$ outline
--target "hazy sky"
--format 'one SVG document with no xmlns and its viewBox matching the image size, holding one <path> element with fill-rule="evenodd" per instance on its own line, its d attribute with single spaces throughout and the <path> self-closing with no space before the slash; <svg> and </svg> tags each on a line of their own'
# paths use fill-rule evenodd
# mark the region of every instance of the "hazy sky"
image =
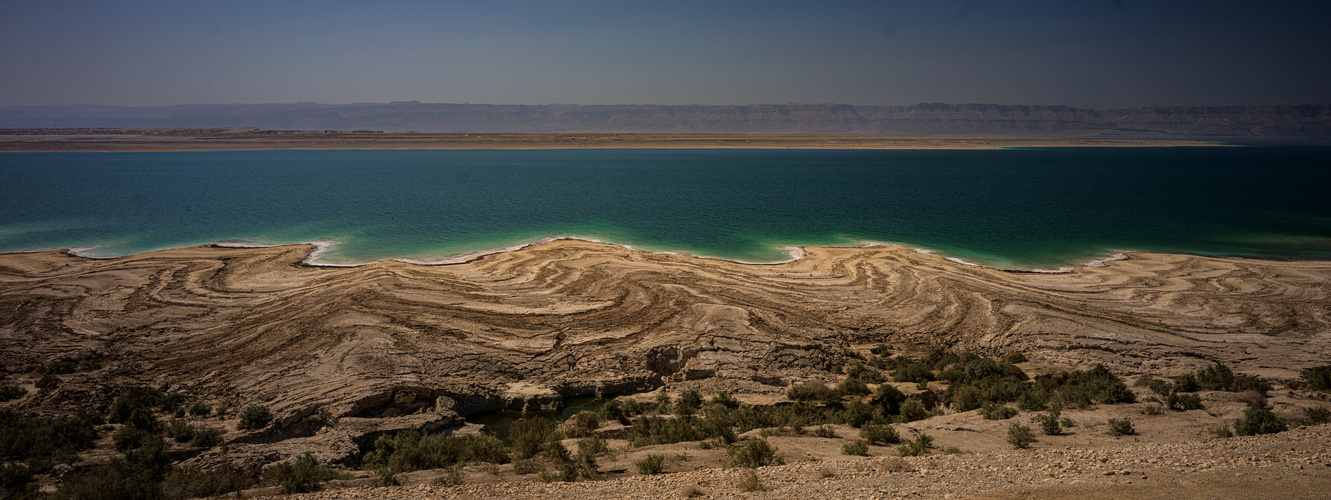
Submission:
<svg viewBox="0 0 1331 500">
<path fill-rule="evenodd" d="M 908 104 L 920 102 L 964 102 L 1089 105 L 1208 104 L 1331 101 L 1331 4 L 1319 1 L 1022 0 L 746 1 L 517 1 L 449 2 L 229 1 L 195 2 L 0 0 L 0 105 L 59 104 L 148 105 L 210 103 L 423 101 L 519 104 L 692 104 L 801 103 Z"/>
</svg>

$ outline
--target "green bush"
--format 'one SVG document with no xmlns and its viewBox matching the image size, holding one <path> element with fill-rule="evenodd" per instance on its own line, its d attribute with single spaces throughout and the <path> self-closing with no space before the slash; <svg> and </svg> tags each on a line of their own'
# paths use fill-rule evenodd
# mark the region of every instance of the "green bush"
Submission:
<svg viewBox="0 0 1331 500">
<path fill-rule="evenodd" d="M 545 469 L 536 461 L 528 459 L 523 459 L 514 461 L 513 466 L 513 471 L 515 474 L 524 475 L 540 472 Z"/>
<path fill-rule="evenodd" d="M 791 385 L 787 392 L 787 397 L 793 401 L 808 401 L 816 399 L 814 391 L 811 387 L 802 384 Z"/>
<path fill-rule="evenodd" d="M 904 444 L 898 447 L 898 452 L 900 456 L 917 456 L 928 453 L 928 449 L 933 440 L 932 436 L 922 433 L 914 441 L 908 441 Z"/>
<path fill-rule="evenodd" d="M 1125 419 L 1108 419 L 1109 430 L 1108 433 L 1113 436 L 1120 436 L 1135 435 L 1136 432 L 1132 423 L 1130 420 L 1125 418 Z"/>
<path fill-rule="evenodd" d="M 1018 423 L 1014 423 L 1009 426 L 1007 436 L 1007 440 L 1014 448 L 1021 449 L 1027 448 L 1036 440 L 1035 436 L 1030 427 L 1022 425 Z"/>
<path fill-rule="evenodd" d="M 860 429 L 859 436 L 871 444 L 895 444 L 900 442 L 900 436 L 891 425 L 883 424 L 867 424 Z"/>
<path fill-rule="evenodd" d="M 914 382 L 916 383 L 933 381 L 935 377 L 930 369 L 926 366 L 919 364 L 909 363 L 897 367 L 893 374 L 893 380 L 896 382 Z"/>
<path fill-rule="evenodd" d="M 901 403 L 900 414 L 905 422 L 912 422 L 926 418 L 928 414 L 922 401 L 916 397 L 910 397 Z"/>
<path fill-rule="evenodd" d="M 1060 424 L 1060 412 L 1057 410 L 1050 410 L 1046 413 L 1041 415 L 1037 415 L 1036 420 L 1040 423 L 1043 432 L 1047 435 L 1058 435 L 1062 434 L 1062 427 Z"/>
<path fill-rule="evenodd" d="M 373 449 L 361 458 L 361 463 L 367 468 L 395 473 L 444 468 L 459 464 L 472 463 L 507 463 L 510 457 L 499 439 L 491 435 L 483 434 L 455 437 L 438 434 L 423 435 L 416 431 L 405 431 L 382 435 L 374 441 Z"/>
<path fill-rule="evenodd" d="M 718 404 L 730 409 L 735 409 L 739 407 L 739 401 L 727 392 L 720 392 L 709 401 L 713 404 Z"/>
<path fill-rule="evenodd" d="M 189 407 L 189 413 L 198 416 L 206 416 L 212 413 L 212 408 L 209 406 L 201 402 L 197 402 Z"/>
<path fill-rule="evenodd" d="M 553 426 L 550 421 L 538 418 L 529 418 L 512 423 L 509 429 L 509 436 L 514 454 L 520 459 L 528 459 L 539 453 L 553 430 Z"/>
<path fill-rule="evenodd" d="M 868 442 L 862 439 L 843 444 L 842 449 L 842 455 L 859 456 L 868 456 Z"/>
<path fill-rule="evenodd" d="M 196 431 L 190 443 L 192 446 L 200 448 L 210 448 L 220 444 L 221 440 L 220 436 L 215 429 L 202 429 Z"/>
<path fill-rule="evenodd" d="M 1003 420 L 1014 417 L 1018 414 L 1017 410 L 1000 403 L 990 402 L 985 402 L 980 411 L 981 415 L 988 420 Z"/>
<path fill-rule="evenodd" d="M 177 442 L 183 443 L 193 440 L 196 432 L 195 428 L 182 419 L 177 418 L 170 421 L 166 427 L 167 435 Z"/>
<path fill-rule="evenodd" d="M 702 404 L 702 398 L 699 392 L 695 390 L 686 390 L 680 394 L 675 406 L 686 408 L 693 410 L 697 410 L 701 408 Z"/>
<path fill-rule="evenodd" d="M 265 406 L 253 405 L 245 408 L 242 414 L 239 422 L 237 428 L 242 430 L 251 429 L 260 429 L 266 426 L 272 420 L 272 416 L 269 410 Z"/>
<path fill-rule="evenodd" d="M 62 379 L 52 374 L 45 374 L 38 381 L 34 383 L 34 387 L 38 389 L 53 388 L 59 385 Z"/>
<path fill-rule="evenodd" d="M 598 415 L 590 411 L 582 411 L 570 418 L 570 424 L 567 428 L 568 432 L 567 437 L 584 437 L 589 435 L 600 427 L 601 421 Z"/>
<path fill-rule="evenodd" d="M 825 438 L 833 438 L 837 437 L 834 430 L 829 425 L 823 425 L 816 429 L 815 433 L 818 437 Z"/>
<path fill-rule="evenodd" d="M 1307 385 L 1309 389 L 1322 391 L 1331 390 L 1331 365 L 1310 368 L 1306 375 Z"/>
<path fill-rule="evenodd" d="M 27 394 L 27 390 L 16 385 L 10 384 L 0 385 L 0 402 L 5 402 L 23 397 Z"/>
<path fill-rule="evenodd" d="M 60 375 L 74 373 L 76 370 L 77 366 L 74 362 L 67 360 L 60 360 L 48 364 L 42 367 L 39 372 L 46 375 Z"/>
<path fill-rule="evenodd" d="M 265 475 L 265 483 L 274 486 L 279 486 L 283 493 L 290 494 L 317 491 L 323 482 L 342 477 L 339 473 L 321 464 L 308 452 L 296 458 L 293 462 L 281 463 L 271 468 Z"/>
<path fill-rule="evenodd" d="M 879 416 L 875 407 L 863 402 L 856 401 L 850 405 L 844 410 L 837 413 L 838 418 L 844 423 L 853 427 L 859 428 L 875 419 Z"/>
<path fill-rule="evenodd" d="M 103 422 L 98 415 L 85 411 L 74 417 L 50 418 L 22 418 L 8 410 L 0 412 L 0 461 L 27 461 L 30 465 L 55 462 L 72 463 L 78 461 L 78 452 L 91 448 L 100 435 L 96 427 Z M 45 473 L 41 470 L 34 473 Z"/>
<path fill-rule="evenodd" d="M 119 395 L 111 407 L 108 419 L 111 423 L 126 423 L 137 410 L 147 410 L 150 415 L 153 409 L 161 407 L 165 399 L 165 394 L 156 390 L 140 386 L 134 386 L 126 389 Z"/>
<path fill-rule="evenodd" d="M 579 453 L 589 453 L 593 455 L 598 455 L 609 451 L 609 447 L 606 441 L 602 438 L 598 436 L 593 436 L 589 438 L 581 439 L 578 443 Z"/>
<path fill-rule="evenodd" d="M 857 378 L 851 377 L 847 377 L 837 388 L 840 392 L 846 395 L 857 396 L 870 394 L 870 391 L 865 382 Z"/>
<path fill-rule="evenodd" d="M 878 355 L 886 355 L 890 353 L 891 347 L 885 344 L 881 343 L 870 349 L 871 354 Z"/>
<path fill-rule="evenodd" d="M 1318 424 L 1325 423 L 1331 420 L 1331 409 L 1320 406 L 1313 406 L 1303 408 L 1304 418 L 1311 423 Z"/>
<path fill-rule="evenodd" d="M 183 466 L 173 467 L 166 475 L 160 487 L 163 498 L 194 498 L 219 496 L 253 487 L 254 481 L 251 476 L 227 463 L 209 470 L 204 470 L 196 466 Z"/>
<path fill-rule="evenodd" d="M 1245 409 L 1244 416 L 1234 422 L 1234 433 L 1241 436 L 1276 433 L 1286 430 L 1286 424 L 1274 415 L 1269 408 L 1254 405 Z"/>
<path fill-rule="evenodd" d="M 776 455 L 777 449 L 763 439 L 749 439 L 728 448 L 727 452 L 731 459 L 732 464 L 743 467 L 756 468 L 771 465 L 779 465 L 784 463 L 784 459 Z"/>
<path fill-rule="evenodd" d="M 1243 374 L 1236 374 L 1224 364 L 1217 363 L 1191 374 L 1186 374 L 1175 379 L 1175 389 L 1179 392 L 1194 392 L 1198 390 L 1204 390 L 1238 392 L 1252 390 L 1264 394 L 1273 388 L 1269 383 L 1254 376 Z"/>
<path fill-rule="evenodd" d="M 879 371 L 861 364 L 856 364 L 846 371 L 849 378 L 855 378 L 868 383 L 879 384 L 887 381 L 887 378 Z"/>
<path fill-rule="evenodd" d="M 1180 394 L 1176 392 L 1172 392 L 1166 397 L 1165 404 L 1171 409 L 1177 411 L 1199 410 L 1204 408 L 1201 398 L 1195 394 Z"/>
<path fill-rule="evenodd" d="M 649 454 L 642 460 L 635 462 L 639 474 L 646 475 L 654 475 L 662 473 L 664 469 L 664 455 Z"/>
</svg>

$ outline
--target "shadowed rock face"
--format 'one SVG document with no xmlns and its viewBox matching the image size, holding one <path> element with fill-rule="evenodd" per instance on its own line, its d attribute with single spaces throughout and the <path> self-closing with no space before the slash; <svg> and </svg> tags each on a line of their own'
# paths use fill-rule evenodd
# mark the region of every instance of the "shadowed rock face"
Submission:
<svg viewBox="0 0 1331 500">
<path fill-rule="evenodd" d="M 106 386 L 145 383 L 239 404 L 266 403 L 293 436 L 345 419 L 390 418 L 426 411 L 443 418 L 488 409 L 550 407 L 568 395 L 616 392 L 694 378 L 779 386 L 819 374 L 844 361 L 843 347 L 881 342 L 939 344 L 992 353 L 1020 350 L 1036 361 L 1065 367 L 1107 362 L 1119 372 L 1169 374 L 1221 359 L 1263 376 L 1293 378 L 1304 368 L 1324 363 L 1331 318 L 1331 263 L 1243 260 L 1137 253 L 1124 260 L 1062 274 L 1016 273 L 963 265 L 900 247 L 809 248 L 804 259 L 780 265 L 751 265 L 674 255 L 653 254 L 582 241 L 555 241 L 454 265 L 430 266 L 388 261 L 357 267 L 313 267 L 302 264 L 311 247 L 241 248 L 195 247 L 99 261 L 54 252 L 0 255 L 0 363 L 11 374 L 60 358 L 101 357 L 106 368 L 95 376 Z M 105 392 L 72 383 L 25 400 L 33 409 L 99 403 Z"/>
</svg>

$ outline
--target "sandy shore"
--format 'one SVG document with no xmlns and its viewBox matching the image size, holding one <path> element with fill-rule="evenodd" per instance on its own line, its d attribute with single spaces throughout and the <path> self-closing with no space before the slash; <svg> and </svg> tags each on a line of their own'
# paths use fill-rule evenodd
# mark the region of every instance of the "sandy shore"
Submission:
<svg viewBox="0 0 1331 500">
<path fill-rule="evenodd" d="M 952 137 L 917 135 L 723 134 L 624 134 L 602 133 L 574 134 L 447 134 L 425 133 L 265 133 L 133 134 L 62 133 L 54 131 L 38 134 L 7 134 L 0 130 L 0 151 L 174 151 L 317 149 L 566 149 L 589 148 L 745 148 L 768 149 L 989 149 L 1019 147 L 1117 147 L 1216 146 L 1215 142 L 1199 141 L 1096 140 L 1084 139 Z"/>
</svg>

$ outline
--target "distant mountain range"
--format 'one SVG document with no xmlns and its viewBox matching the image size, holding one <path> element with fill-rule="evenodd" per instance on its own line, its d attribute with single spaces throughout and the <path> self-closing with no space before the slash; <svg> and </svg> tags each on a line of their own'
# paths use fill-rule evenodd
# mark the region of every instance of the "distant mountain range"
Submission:
<svg viewBox="0 0 1331 500">
<path fill-rule="evenodd" d="M 104 127 L 168 128 L 256 127 L 274 130 L 368 130 L 487 133 L 562 132 L 661 132 L 934 134 L 941 135 L 1161 139 L 1201 139 L 1239 141 L 1331 142 L 1331 103 L 1206 106 L 1150 106 L 1102 109 L 1049 105 L 948 104 L 929 103 L 906 106 L 858 106 L 834 104 L 734 105 L 511 105 L 422 103 L 410 102 L 347 104 L 210 104 L 140 107 L 85 105 L 0 107 L 0 128 L 81 128 Z"/>
</svg>

